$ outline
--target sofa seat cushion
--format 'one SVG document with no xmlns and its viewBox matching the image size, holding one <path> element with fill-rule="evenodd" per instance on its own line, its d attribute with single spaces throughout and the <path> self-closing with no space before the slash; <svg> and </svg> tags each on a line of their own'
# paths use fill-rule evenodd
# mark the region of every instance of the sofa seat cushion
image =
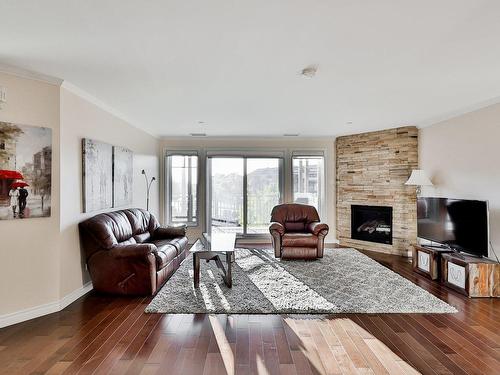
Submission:
<svg viewBox="0 0 500 375">
<path fill-rule="evenodd" d="M 151 238 L 151 236 L 149 232 L 145 232 L 143 233 L 137 234 L 133 237 L 137 243 L 141 243 L 148 242 Z"/>
<path fill-rule="evenodd" d="M 155 253 L 156 262 L 157 270 L 161 269 L 168 265 L 177 255 L 177 251 L 176 247 L 168 243 L 166 243 L 160 246 L 157 246 L 157 250 Z"/>
<path fill-rule="evenodd" d="M 187 244 L 187 240 L 186 236 L 181 238 L 167 239 L 158 239 L 150 241 L 148 242 L 154 244 L 159 249 L 167 245 L 172 246 L 176 249 L 176 256 L 180 254 L 186 248 Z"/>
<path fill-rule="evenodd" d="M 282 238 L 282 247 L 316 247 L 318 243 L 318 237 L 313 235 L 309 233 L 285 233 Z"/>
<path fill-rule="evenodd" d="M 187 247 L 188 241 L 187 237 L 178 237 L 173 239 L 172 240 L 171 238 L 170 243 L 175 246 L 178 252 L 178 255 L 182 253 Z"/>
</svg>

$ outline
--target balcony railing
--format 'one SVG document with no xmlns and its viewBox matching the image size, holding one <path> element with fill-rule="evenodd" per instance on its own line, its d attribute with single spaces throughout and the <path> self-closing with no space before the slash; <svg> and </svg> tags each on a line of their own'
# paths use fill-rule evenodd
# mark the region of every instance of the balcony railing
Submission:
<svg viewBox="0 0 500 375">
<path fill-rule="evenodd" d="M 220 231 L 243 233 L 243 201 L 241 196 L 233 195 L 228 195 L 223 197 L 213 197 L 212 204 L 212 228 Z M 267 233 L 272 209 L 275 205 L 279 203 L 279 194 L 274 193 L 270 194 L 249 194 L 247 201 L 247 218 L 248 222 L 247 229 L 247 233 Z"/>
</svg>

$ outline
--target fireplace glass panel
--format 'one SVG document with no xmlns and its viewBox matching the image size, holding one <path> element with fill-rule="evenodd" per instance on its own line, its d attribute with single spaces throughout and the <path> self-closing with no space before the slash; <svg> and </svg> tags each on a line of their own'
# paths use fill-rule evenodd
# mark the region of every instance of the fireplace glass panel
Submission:
<svg viewBox="0 0 500 375">
<path fill-rule="evenodd" d="M 392 244 L 392 207 L 378 206 L 352 205 L 351 208 L 351 239 L 387 244 Z"/>
</svg>

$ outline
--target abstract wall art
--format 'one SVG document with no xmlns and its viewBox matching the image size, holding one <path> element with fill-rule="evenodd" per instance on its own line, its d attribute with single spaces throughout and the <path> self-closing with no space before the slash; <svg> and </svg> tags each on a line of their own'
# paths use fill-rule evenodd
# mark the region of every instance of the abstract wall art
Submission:
<svg viewBox="0 0 500 375">
<path fill-rule="evenodd" d="M 132 204 L 133 194 L 133 153 L 131 150 L 117 146 L 113 146 L 113 207 L 117 207 L 128 206 Z"/>
<path fill-rule="evenodd" d="M 89 212 L 107 209 L 113 207 L 113 146 L 109 144 L 89 139 L 82 139 L 83 153 L 83 212 Z"/>
</svg>

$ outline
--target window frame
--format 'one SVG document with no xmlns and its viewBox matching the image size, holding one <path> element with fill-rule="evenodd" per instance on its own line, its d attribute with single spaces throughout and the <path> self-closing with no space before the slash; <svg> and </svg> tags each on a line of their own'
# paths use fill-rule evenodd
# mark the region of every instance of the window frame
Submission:
<svg viewBox="0 0 500 375">
<path fill-rule="evenodd" d="M 295 150 L 296 151 L 292 151 L 290 158 L 290 175 L 291 187 L 290 185 L 291 193 L 291 201 L 295 203 L 295 192 L 294 173 L 294 169 L 293 165 L 294 159 L 305 158 L 322 158 L 323 162 L 322 175 L 317 177 L 322 179 L 321 180 L 318 187 L 319 190 L 318 195 L 318 205 L 317 209 L 319 215 L 322 220 L 326 220 L 327 214 L 327 195 L 326 182 L 328 177 L 327 174 L 327 156 L 325 150 L 303 150 L 299 151 Z"/>
<path fill-rule="evenodd" d="M 201 171 L 199 150 L 170 150 L 165 152 L 165 174 L 166 178 L 165 191 L 165 209 L 166 223 L 169 225 L 185 225 L 188 227 L 197 227 L 201 224 L 200 221 L 200 183 Z M 196 173 L 197 178 L 196 191 L 196 202 L 195 206 L 193 201 L 190 206 L 195 210 L 193 215 L 194 221 L 188 222 L 172 221 L 172 207 L 171 203 L 172 199 L 172 170 L 170 160 L 170 156 L 195 156 L 197 160 Z"/>
</svg>

